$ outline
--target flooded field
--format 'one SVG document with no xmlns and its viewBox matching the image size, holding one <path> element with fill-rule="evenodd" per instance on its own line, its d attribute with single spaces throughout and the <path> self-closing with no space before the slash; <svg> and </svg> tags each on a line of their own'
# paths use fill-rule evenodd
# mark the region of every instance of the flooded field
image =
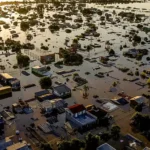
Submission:
<svg viewBox="0 0 150 150">
<path fill-rule="evenodd" d="M 116 96 L 119 92 L 123 91 L 131 96 L 141 95 L 144 93 L 149 93 L 148 85 L 141 87 L 134 82 L 126 81 L 137 78 L 141 82 L 146 84 L 149 77 L 149 75 L 144 79 L 139 76 L 136 76 L 135 73 L 138 69 L 139 73 L 150 68 L 150 61 L 149 57 L 150 45 L 150 3 L 121 4 L 104 5 L 90 4 L 77 4 L 74 6 L 70 4 L 61 4 L 60 6 L 56 6 L 53 4 L 46 4 L 42 6 L 39 14 L 36 4 L 14 5 L 0 6 L 0 12 L 2 15 L 0 18 L 0 61 L 1 59 L 0 65 L 6 69 L 1 69 L 0 72 L 5 72 L 19 79 L 22 87 L 28 84 L 35 83 L 36 86 L 25 90 L 21 87 L 21 91 L 14 92 L 12 97 L 0 100 L 0 110 L 9 105 L 9 106 L 18 101 L 19 98 L 25 100 L 34 98 L 34 93 L 42 89 L 39 84 L 40 78 L 31 73 L 31 68 L 38 65 L 45 66 L 39 62 L 39 56 L 46 54 L 55 54 L 55 62 L 62 60 L 58 55 L 60 48 L 67 49 L 72 48 L 73 39 L 78 39 L 78 44 L 80 45 L 77 49 L 77 53 L 83 56 L 84 62 L 78 66 L 71 66 L 63 65 L 62 69 L 55 67 L 54 62 L 47 65 L 51 67 L 51 72 L 53 75 L 59 77 L 52 80 L 54 86 L 56 81 L 67 84 L 72 90 L 76 85 L 71 76 L 65 77 L 56 74 L 57 71 L 64 70 L 76 69 L 76 72 L 82 77 L 88 81 L 87 85 L 89 86 L 89 95 L 87 99 L 83 99 L 83 86 L 78 87 L 76 91 L 72 91 L 72 98 L 66 99 L 66 102 L 70 105 L 77 103 L 81 103 L 87 105 L 92 103 L 99 107 L 99 105 L 92 96 L 97 95 L 101 98 L 111 99 Z M 19 41 L 20 46 L 29 43 L 35 47 L 33 48 L 21 48 L 22 53 L 29 56 L 31 61 L 30 62 L 29 68 L 19 68 L 14 69 L 17 63 L 16 56 L 16 52 L 12 52 L 12 48 L 5 44 L 8 39 L 14 42 Z M 136 49 L 147 50 L 148 54 L 143 56 L 140 61 L 134 58 L 125 57 L 124 54 L 130 49 Z M 18 122 L 18 129 L 23 130 L 23 126 L 28 118 L 25 114 L 21 116 L 25 119 Z M 20 28 L 22 22 L 26 22 L 31 25 L 24 31 Z M 99 60 L 103 57 L 109 58 L 108 64 L 104 64 Z M 50 25 L 54 25 L 59 27 L 59 30 L 53 32 L 50 28 Z M 96 76 L 99 72 L 103 73 L 105 77 L 101 78 Z M 113 50 L 116 54 L 111 57 L 109 54 L 109 50 Z M 26 76 L 21 73 L 25 69 L 30 75 Z M 130 71 L 124 72 L 120 70 L 127 67 Z M 117 85 L 115 88 L 111 85 L 116 81 Z M 27 35 L 31 35 L 31 40 L 27 39 Z M 111 87 L 115 89 L 113 92 L 110 92 Z M 135 36 L 141 39 L 140 41 L 134 38 Z M 92 26 L 96 31 L 91 30 Z M 66 78 L 68 78 L 69 82 L 66 82 Z M 42 49 L 43 45 L 46 49 Z M 31 113 L 29 117 L 33 117 Z M 26 13 L 21 12 L 26 10 Z"/>
<path fill-rule="evenodd" d="M 90 23 L 95 24 L 97 28 L 97 33 L 101 34 L 99 37 L 87 36 L 78 40 L 81 46 L 81 47 L 78 51 L 83 57 L 95 60 L 96 61 L 92 63 L 85 60 L 82 65 L 78 66 L 63 66 L 63 70 L 68 69 L 75 69 L 80 70 L 79 74 L 88 80 L 91 87 L 96 88 L 94 91 L 99 91 L 99 96 L 106 97 L 110 95 L 103 92 L 107 92 L 115 79 L 114 79 L 109 76 L 101 79 L 94 76 L 98 71 L 105 72 L 114 71 L 110 75 L 115 78 L 119 80 L 120 84 L 119 85 L 118 90 L 127 92 L 131 95 L 141 94 L 149 89 L 143 89 L 137 90 L 141 87 L 139 87 L 133 83 L 123 81 L 123 78 L 131 78 L 125 73 L 123 73 L 115 67 L 128 67 L 135 72 L 136 68 L 139 68 L 139 71 L 149 68 L 149 62 L 146 61 L 146 56 L 143 57 L 141 61 L 136 61 L 138 60 L 128 58 L 123 56 L 123 53 L 129 49 L 134 48 L 150 49 L 149 44 L 147 41 L 143 45 L 138 43 L 133 46 L 133 42 L 129 40 L 126 35 L 133 30 L 137 31 L 143 41 L 146 36 L 149 40 L 149 34 L 137 28 L 137 24 L 141 24 L 134 21 L 130 22 L 125 18 L 116 15 L 123 11 L 126 12 L 131 12 L 137 14 L 144 14 L 143 20 L 142 24 L 149 27 L 150 19 L 149 14 L 150 10 L 146 7 L 150 3 L 142 3 L 138 4 L 119 4 L 102 6 L 94 4 L 86 4 L 85 8 L 94 8 L 94 11 L 100 10 L 102 12 L 102 16 L 106 16 L 106 14 L 110 14 L 111 18 L 109 21 L 105 20 L 103 25 L 102 23 L 101 16 L 95 13 L 88 16 L 91 17 Z M 54 22 L 53 15 L 56 14 L 65 14 L 72 11 L 66 9 L 62 11 L 58 10 L 51 4 L 46 5 L 46 7 L 43 11 L 43 18 L 36 18 L 38 24 L 33 26 L 29 29 L 24 32 L 20 28 L 20 22 L 28 20 L 32 13 L 38 13 L 33 9 L 37 6 L 34 3 L 31 9 L 27 14 L 20 14 L 13 9 L 17 9 L 21 6 L 2 6 L 1 8 L 7 13 L 7 17 L 1 17 L 0 20 L 4 22 L 9 25 L 9 28 L 5 28 L 1 24 L 1 33 L 2 41 L 6 41 L 9 37 L 10 38 L 15 41 L 20 41 L 21 44 L 26 43 L 30 43 L 35 45 L 35 50 L 26 50 L 22 49 L 22 52 L 30 56 L 30 58 L 35 61 L 30 63 L 30 67 L 41 64 L 40 63 L 37 58 L 37 54 L 48 53 L 46 52 L 54 53 L 58 53 L 60 47 L 64 48 L 68 48 L 71 44 L 72 40 L 84 33 L 88 28 L 87 23 L 87 16 L 83 16 L 83 14 L 76 8 L 76 13 L 71 15 L 71 20 L 65 20 L 64 27 L 62 25 L 61 20 L 59 21 L 55 20 L 61 25 L 60 30 L 55 32 L 51 32 L 48 28 L 50 24 Z M 19 73 L 24 69 L 13 69 L 13 65 L 17 64 L 16 59 L 16 54 L 5 57 L 5 53 L 2 49 L 0 52 L 1 65 L 5 66 L 4 72 L 7 72 L 16 77 L 21 79 L 22 85 L 29 83 L 32 81 L 38 83 L 39 78 L 31 74 L 28 78 Z M 105 48 L 107 46 L 106 41 L 109 41 L 111 49 L 113 49 L 117 56 L 115 59 L 114 65 L 110 67 L 106 67 L 102 65 L 98 64 L 100 56 L 107 56 L 108 54 Z M 26 96 L 24 98 L 24 93 L 27 93 L 29 91 L 22 91 L 14 93 L 14 98 L 10 101 L 13 102 L 19 97 L 23 95 L 23 99 L 27 99 L 31 97 L 29 95 L 33 95 L 34 91 Z M 88 53 L 85 48 L 89 45 L 101 45 L 91 49 Z M 75 20 L 78 18 L 82 18 L 82 22 L 78 23 L 82 27 L 76 28 L 76 24 Z M 30 33 L 33 37 L 32 41 L 28 41 L 26 36 Z M 48 50 L 41 50 L 41 44 L 48 46 Z M 12 38 L 12 33 L 10 32 L 15 30 L 18 37 Z M 50 65 L 54 73 L 60 69 L 56 68 L 52 65 Z M 64 29 L 70 29 L 72 33 L 66 33 Z M 64 45 L 66 38 L 70 40 L 66 45 L 68 46 Z M 148 64 L 138 67 L 142 62 Z M 94 70 L 92 69 L 100 66 L 100 70 Z M 67 8 L 67 4 L 63 4 L 60 8 L 62 7 Z M 15 27 L 13 23 L 17 21 L 19 23 Z M 0 102 L 5 103 L 11 103 L 6 100 Z M 40 28 L 44 28 L 45 32 L 41 32 Z M 120 50 L 120 46 L 124 46 L 125 45 L 127 46 Z M 90 72 L 90 75 L 85 75 L 85 72 Z M 59 57 L 57 57 L 55 61 L 59 61 Z M 35 91 L 40 88 L 41 87 L 36 87 Z M 27 72 L 31 72 L 30 68 Z M 24 6 L 21 7 L 28 7 L 28 5 Z M 132 90 L 127 87 L 132 87 Z M 63 83 L 65 81 L 62 77 Z M 20 17 L 23 19 L 18 19 Z"/>
</svg>

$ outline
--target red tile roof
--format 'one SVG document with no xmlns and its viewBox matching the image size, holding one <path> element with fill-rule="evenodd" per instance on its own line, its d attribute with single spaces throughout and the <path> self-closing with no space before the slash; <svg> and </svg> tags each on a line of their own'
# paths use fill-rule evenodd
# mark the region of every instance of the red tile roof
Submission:
<svg viewBox="0 0 150 150">
<path fill-rule="evenodd" d="M 81 111 L 86 110 L 84 106 L 81 104 L 77 104 L 73 105 L 69 107 L 68 107 L 73 114 L 77 113 Z"/>
</svg>

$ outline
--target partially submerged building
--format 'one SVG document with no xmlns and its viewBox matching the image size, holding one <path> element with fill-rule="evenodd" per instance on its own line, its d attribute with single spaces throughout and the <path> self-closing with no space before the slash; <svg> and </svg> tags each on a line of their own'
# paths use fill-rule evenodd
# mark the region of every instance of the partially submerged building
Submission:
<svg viewBox="0 0 150 150">
<path fill-rule="evenodd" d="M 52 88 L 53 94 L 61 98 L 66 98 L 71 97 L 71 89 L 64 84 L 62 84 L 58 86 Z"/>
<path fill-rule="evenodd" d="M 2 98 L 11 97 L 12 95 L 12 88 L 9 86 L 2 86 L 4 87 L 0 87 L 0 100 Z"/>
<path fill-rule="evenodd" d="M 20 90 L 20 81 L 17 79 L 13 77 L 7 73 L 0 73 L 0 82 L 5 85 L 11 86 L 12 88 L 12 90 Z"/>
<path fill-rule="evenodd" d="M 52 73 L 48 70 L 46 66 L 41 66 L 43 67 L 39 66 L 36 66 L 32 67 L 32 73 L 33 73 L 40 76 L 50 76 L 48 77 L 52 76 Z"/>
<path fill-rule="evenodd" d="M 130 99 L 130 105 L 134 106 L 142 104 L 145 102 L 145 98 L 142 96 L 136 96 Z"/>
<path fill-rule="evenodd" d="M 43 64 L 47 64 L 55 61 L 55 53 L 51 54 L 47 54 L 43 55 L 40 56 L 40 62 Z"/>
<path fill-rule="evenodd" d="M 66 116 L 67 120 L 68 120 L 74 123 L 78 128 L 82 128 L 92 126 L 94 124 L 96 124 L 97 119 L 98 118 L 87 111 L 86 112 L 86 108 L 81 104 L 76 104 L 71 106 L 67 108 L 66 109 Z"/>
<path fill-rule="evenodd" d="M 52 93 L 51 93 L 47 90 L 40 90 L 42 91 L 35 92 L 35 99 L 36 97 L 39 101 L 43 102 L 41 101 L 50 100 L 57 98 L 57 96 Z"/>
</svg>

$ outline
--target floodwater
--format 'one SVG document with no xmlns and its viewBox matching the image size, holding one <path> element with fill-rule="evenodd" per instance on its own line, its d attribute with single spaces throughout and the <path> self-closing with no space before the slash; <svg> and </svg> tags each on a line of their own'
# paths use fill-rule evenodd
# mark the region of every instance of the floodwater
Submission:
<svg viewBox="0 0 150 150">
<path fill-rule="evenodd" d="M 112 43 L 111 48 L 115 50 L 116 54 L 119 56 L 115 62 L 114 62 L 116 66 L 121 67 L 126 67 L 130 68 L 134 73 L 137 67 L 141 71 L 149 68 L 149 65 L 138 67 L 141 61 L 137 61 L 133 59 L 128 59 L 132 61 L 128 61 L 126 57 L 122 56 L 123 52 L 127 51 L 129 48 L 133 48 L 132 43 L 128 41 L 128 39 L 121 36 L 126 34 L 132 29 L 136 29 L 136 23 L 130 23 L 125 20 L 121 20 L 121 22 L 116 25 L 112 25 L 111 23 L 107 23 L 104 26 L 100 25 L 100 20 L 98 15 L 94 15 L 92 18 L 91 23 L 95 23 L 98 28 L 97 32 L 100 33 L 100 37 L 89 37 L 89 35 L 86 39 L 78 41 L 80 42 L 82 48 L 90 44 L 100 44 L 102 47 L 92 49 L 89 53 L 84 51 L 78 51 L 78 53 L 82 54 L 84 58 L 97 58 L 96 62 L 92 63 L 85 60 L 82 65 L 78 66 L 64 66 L 62 70 L 76 69 L 81 71 L 78 71 L 79 75 L 88 80 L 88 84 L 90 88 L 89 94 L 89 98 L 85 100 L 82 98 L 82 94 L 81 90 L 73 91 L 73 98 L 66 101 L 70 103 L 74 101 L 74 98 L 77 103 L 82 103 L 86 105 L 92 103 L 97 104 L 93 99 L 93 95 L 97 95 L 103 98 L 113 98 L 118 92 L 123 91 L 132 96 L 140 95 L 148 91 L 147 87 L 143 88 L 139 87 L 133 82 L 123 81 L 123 78 L 133 78 L 124 73 L 123 73 L 113 66 L 111 67 L 106 67 L 102 66 L 97 63 L 100 56 L 107 56 L 108 54 L 105 50 L 105 42 L 108 41 Z M 69 45 L 71 45 L 72 39 L 84 32 L 87 28 L 85 23 L 85 19 L 79 12 L 79 14 L 83 19 L 82 27 L 78 29 L 72 29 L 72 33 L 66 33 L 64 28 L 55 33 L 51 33 L 48 28 L 50 20 L 45 18 L 37 20 L 45 23 L 45 32 L 40 32 L 39 28 L 43 26 L 35 26 L 31 28 L 34 30 L 30 30 L 26 32 L 21 31 L 19 26 L 15 27 L 12 23 L 12 16 L 14 16 L 13 21 L 17 20 L 18 14 L 10 10 L 8 18 L 0 18 L 2 20 L 11 25 L 9 29 L 4 29 L 1 24 L 1 37 L 5 40 L 11 37 L 10 31 L 14 30 L 18 33 L 19 37 L 13 39 L 22 43 L 30 42 L 26 40 L 26 35 L 36 33 L 36 35 L 31 42 L 31 43 L 35 44 L 35 50 L 31 50 L 30 52 L 22 50 L 23 53 L 28 54 L 33 61 L 30 65 L 29 69 L 26 71 L 30 73 L 30 76 L 25 76 L 20 72 L 24 69 L 13 69 L 12 66 L 16 64 L 16 55 L 12 55 L 7 57 L 0 55 L 0 59 L 2 60 L 1 65 L 4 65 L 6 68 L 4 72 L 7 72 L 21 80 L 21 86 L 31 83 L 34 83 L 38 86 L 25 90 L 23 89 L 19 92 L 13 92 L 13 97 L 1 100 L 0 99 L 0 104 L 4 105 L 0 107 L 0 111 L 5 106 L 11 105 L 15 102 L 20 98 L 26 100 L 34 97 L 34 93 L 40 90 L 39 81 L 39 77 L 34 76 L 31 72 L 31 67 L 37 65 L 42 65 L 37 59 L 36 61 L 37 56 L 47 52 L 40 49 L 41 43 L 49 47 L 49 52 L 53 53 L 57 53 L 60 47 L 66 48 L 64 44 L 66 37 L 70 39 Z M 87 7 L 93 7 L 97 8 L 101 10 L 108 10 L 110 14 L 114 10 L 118 13 L 121 11 L 131 11 L 135 13 L 139 13 L 144 14 L 147 16 L 145 23 L 150 25 L 150 15 L 149 17 L 150 9 L 150 3 L 121 4 L 106 5 L 104 6 L 93 4 L 86 4 Z M 114 81 L 118 81 L 115 79 L 110 77 L 100 78 L 95 77 L 95 74 L 99 72 L 107 72 L 109 71 L 114 71 L 108 75 L 119 79 L 120 84 L 117 87 L 117 92 L 112 93 L 108 92 Z M 52 19 L 52 15 L 56 13 L 65 13 L 55 10 L 45 11 L 44 16 L 50 16 Z M 70 81 L 66 84 L 72 89 L 76 84 L 72 81 L 72 77 L 69 77 Z M 139 35 L 143 38 L 145 37 L 150 38 L 150 35 L 147 34 L 139 30 Z M 60 70 L 52 64 L 50 66 L 52 71 L 55 76 L 56 74 L 55 72 Z M 143 48 L 150 49 L 149 44 L 146 43 L 145 45 L 137 45 L 136 48 Z M 120 49 L 120 45 L 125 45 L 123 44 L 127 44 L 128 48 L 124 48 L 121 52 Z M 58 76 L 58 80 L 65 83 L 65 78 Z M 147 56 L 143 56 L 142 62 L 150 63 L 145 60 Z M 74 21 L 66 21 L 66 23 L 75 24 Z M 72 17 L 73 19 L 78 18 L 74 14 Z M 90 75 L 85 75 L 85 72 L 90 72 Z M 97 67 L 101 68 L 98 70 L 92 70 Z M 127 26 L 125 30 L 123 30 L 123 25 Z M 141 82 L 146 82 L 146 80 L 140 79 Z M 47 42 L 44 40 L 51 38 Z M 0 51 L 0 54 L 2 54 L 3 51 Z M 58 61 L 59 57 L 55 60 Z M 3 9 L 6 6 L 2 6 Z M 11 6 L 7 6 L 8 9 Z M 110 32 L 114 32 L 111 35 Z M 132 9 L 127 8 L 131 7 Z"/>
</svg>

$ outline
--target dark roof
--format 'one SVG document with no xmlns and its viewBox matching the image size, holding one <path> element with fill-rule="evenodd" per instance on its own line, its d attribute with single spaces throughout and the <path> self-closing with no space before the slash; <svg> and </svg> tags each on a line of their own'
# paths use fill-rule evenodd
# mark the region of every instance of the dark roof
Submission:
<svg viewBox="0 0 150 150">
<path fill-rule="evenodd" d="M 60 85 L 52 88 L 54 89 L 52 90 L 56 90 L 59 94 L 60 93 L 70 92 L 71 91 L 69 87 L 68 87 L 64 84 Z"/>
<path fill-rule="evenodd" d="M 93 109 L 89 110 L 89 112 L 99 118 L 100 117 L 105 117 L 107 114 L 107 112 L 103 110 L 102 110 L 99 108 L 95 109 Z"/>
<path fill-rule="evenodd" d="M 69 107 L 68 107 L 72 113 L 75 113 L 73 114 L 80 112 L 84 110 L 86 110 L 86 108 L 81 104 L 77 104 L 73 105 Z"/>
<path fill-rule="evenodd" d="M 51 93 L 47 90 L 43 90 L 41 91 L 35 92 L 35 95 L 36 97 L 41 96 L 46 94 L 50 94 Z"/>
</svg>

